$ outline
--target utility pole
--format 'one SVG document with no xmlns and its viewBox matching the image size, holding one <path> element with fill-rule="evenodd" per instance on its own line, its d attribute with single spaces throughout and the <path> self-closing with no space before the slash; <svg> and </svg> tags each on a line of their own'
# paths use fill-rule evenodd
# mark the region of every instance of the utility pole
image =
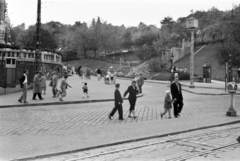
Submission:
<svg viewBox="0 0 240 161">
<path fill-rule="evenodd" d="M 41 0 L 38 0 L 37 9 L 37 17 L 36 32 L 36 48 L 35 59 L 36 71 L 38 71 L 38 66 L 40 65 L 41 61 L 41 51 L 39 45 L 40 47 L 40 37 L 41 21 Z"/>
</svg>

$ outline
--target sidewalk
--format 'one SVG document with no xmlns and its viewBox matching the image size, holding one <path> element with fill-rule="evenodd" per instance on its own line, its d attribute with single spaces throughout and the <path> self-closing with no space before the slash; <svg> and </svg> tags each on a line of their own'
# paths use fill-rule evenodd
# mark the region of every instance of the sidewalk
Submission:
<svg viewBox="0 0 240 161">
<path fill-rule="evenodd" d="M 67 96 L 63 98 L 65 100 L 62 102 L 58 100 L 60 99 L 56 98 L 52 98 L 52 89 L 49 85 L 50 81 L 48 79 L 47 84 L 47 88 L 46 95 L 41 96 L 45 99 L 43 100 L 32 100 L 33 92 L 32 94 L 32 89 L 28 90 L 27 94 L 27 98 L 28 104 L 19 103 L 18 100 L 22 93 L 22 92 L 11 93 L 9 94 L 4 95 L 0 95 L 0 108 L 14 107 L 27 106 L 32 106 L 51 105 L 70 104 L 83 103 L 102 102 L 109 101 L 113 101 L 114 99 L 114 94 L 115 86 L 114 84 L 110 85 L 105 84 L 103 79 L 102 78 L 99 82 L 95 76 L 88 80 L 84 79 L 82 79 L 76 75 L 75 75 L 71 77 L 68 77 L 68 83 L 74 88 L 68 88 L 67 91 Z M 83 83 L 81 82 L 86 82 L 88 83 L 89 93 L 89 98 L 82 98 L 82 89 Z M 121 82 L 121 86 L 120 90 L 123 95 L 128 85 L 130 85 L 130 82 L 126 81 L 125 82 Z M 58 87 L 56 88 L 60 89 L 59 87 L 62 79 L 58 79 Z M 142 95 L 137 96 L 141 98 Z"/>
<path fill-rule="evenodd" d="M 92 77 L 90 80 L 82 79 L 76 75 L 68 78 L 69 84 L 74 88 L 67 88 L 67 95 L 64 99 L 64 102 L 60 102 L 58 98 L 52 98 L 52 94 L 51 87 L 47 86 L 47 88 L 46 95 L 42 95 L 44 99 L 43 101 L 38 100 L 32 101 L 32 89 L 28 90 L 28 100 L 29 104 L 22 104 L 18 102 L 21 92 L 18 92 L 4 95 L 0 95 L 0 108 L 16 107 L 29 106 L 54 105 L 67 104 L 72 104 L 87 103 L 98 102 L 113 101 L 113 93 L 115 89 L 115 85 L 105 85 L 103 79 L 98 82 L 96 77 Z M 225 91 L 225 86 L 224 82 L 216 81 L 212 81 L 212 83 L 195 83 L 195 88 L 189 88 L 189 81 L 181 81 L 183 91 L 185 91 L 193 94 L 202 95 L 229 95 L 229 93 Z M 88 82 L 89 92 L 89 98 L 82 98 L 82 82 Z M 118 79 L 123 87 L 120 89 L 122 94 L 126 88 L 131 83 L 124 81 L 120 80 L 130 80 L 132 79 L 119 77 Z M 146 80 L 145 83 L 154 83 L 166 85 L 170 85 L 169 81 Z M 62 79 L 59 79 L 58 88 L 59 90 L 60 83 Z M 47 81 L 47 85 L 49 84 L 49 81 Z M 139 95 L 140 98 L 143 95 Z M 236 94 L 239 95 L 239 93 Z"/>
</svg>

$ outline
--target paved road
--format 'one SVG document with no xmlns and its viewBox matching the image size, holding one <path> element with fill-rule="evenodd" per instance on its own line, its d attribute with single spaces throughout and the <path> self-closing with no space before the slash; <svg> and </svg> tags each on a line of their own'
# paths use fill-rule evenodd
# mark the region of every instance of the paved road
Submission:
<svg viewBox="0 0 240 161">
<path fill-rule="evenodd" d="M 229 96 L 202 96 L 194 95 L 183 91 L 185 105 L 180 119 L 160 119 L 160 112 L 163 111 L 163 103 L 165 92 L 168 88 L 167 85 L 150 83 L 145 83 L 143 89 L 144 93 L 144 97 L 138 99 L 136 108 L 137 110 L 138 119 L 135 120 L 126 118 L 129 106 L 128 101 L 124 101 L 124 121 L 119 121 L 116 116 L 110 121 L 107 116 L 113 106 L 113 102 L 97 103 L 73 105 L 45 106 L 28 107 L 0 109 L 0 160 L 5 160 L 23 158 L 68 151 L 99 145 L 131 139 L 169 133 L 193 128 L 240 120 L 240 117 L 230 118 L 224 116 L 228 107 Z M 122 94 L 130 83 L 130 80 L 119 80 Z M 239 96 L 236 96 L 236 105 L 240 104 Z M 106 85 L 102 85 L 100 89 L 103 90 Z M 113 94 L 114 87 L 110 86 L 111 89 Z M 93 93 L 97 89 L 90 89 Z M 240 109 L 237 107 L 238 114 Z M 81 90 L 79 94 L 81 97 Z"/>
<path fill-rule="evenodd" d="M 238 161 L 240 157 L 240 144 L 236 142 L 236 138 L 238 137 L 240 129 L 239 124 L 233 125 L 202 130 L 171 136 L 160 138 L 152 139 L 114 146 L 106 147 L 87 151 L 58 156 L 42 159 L 35 159 L 41 161 L 95 161 L 134 161 L 138 160 L 141 161 L 155 161 L 153 160 L 160 161 L 208 161 L 212 160 L 233 161 Z"/>
</svg>

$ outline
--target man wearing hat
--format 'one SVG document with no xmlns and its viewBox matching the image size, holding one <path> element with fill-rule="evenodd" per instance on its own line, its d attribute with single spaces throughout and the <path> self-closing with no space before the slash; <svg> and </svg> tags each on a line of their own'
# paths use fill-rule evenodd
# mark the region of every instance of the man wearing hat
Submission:
<svg viewBox="0 0 240 161">
<path fill-rule="evenodd" d="M 116 89 L 114 93 L 115 105 L 115 106 L 111 112 L 108 116 L 109 119 L 111 120 L 111 119 L 114 115 L 117 110 L 118 110 L 119 118 L 119 120 L 124 120 L 123 117 L 123 113 L 122 104 L 123 102 L 122 97 L 119 90 L 120 86 L 120 84 L 117 84 L 115 85 Z"/>
<path fill-rule="evenodd" d="M 181 111 L 184 104 L 183 103 L 183 99 L 181 85 L 178 81 L 179 81 L 178 77 L 175 77 L 175 79 L 173 83 L 171 85 L 171 90 L 172 98 L 174 101 L 173 105 L 174 107 L 174 115 L 176 118 L 180 116 Z"/>
<path fill-rule="evenodd" d="M 125 91 L 124 96 L 125 97 L 129 92 L 128 100 L 129 98 L 130 107 L 129 112 L 129 116 L 127 116 L 131 118 L 133 117 L 134 119 L 138 117 L 136 116 L 135 115 L 135 106 L 137 98 L 138 91 L 136 86 L 136 82 L 134 79 L 132 82 L 132 85 L 128 87 L 129 88 Z M 133 115 L 134 116 L 131 116 L 131 112 Z"/>
<path fill-rule="evenodd" d="M 41 88 L 41 84 L 40 80 L 41 72 L 38 72 L 38 70 L 35 74 L 33 81 L 33 98 L 31 99 L 36 100 L 36 95 L 38 95 L 39 99 L 42 100 L 43 100 L 42 96 L 41 95 L 42 91 Z"/>
</svg>

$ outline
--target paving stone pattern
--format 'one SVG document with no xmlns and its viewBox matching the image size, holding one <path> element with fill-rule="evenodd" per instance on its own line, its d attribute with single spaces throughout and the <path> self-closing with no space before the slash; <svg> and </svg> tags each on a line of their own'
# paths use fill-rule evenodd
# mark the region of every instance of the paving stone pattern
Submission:
<svg viewBox="0 0 240 161">
<path fill-rule="evenodd" d="M 64 155 L 60 156 L 52 157 L 45 159 L 39 159 L 39 161 L 78 161 L 82 160 L 87 161 L 109 161 L 115 161 L 136 160 L 143 161 L 147 160 L 174 161 L 186 160 L 191 161 L 200 161 L 219 160 L 238 161 L 240 156 L 239 149 L 240 151 L 240 144 L 236 143 L 236 138 L 240 129 L 239 125 L 229 125 L 231 126 L 218 127 L 205 130 L 201 130 L 178 135 L 161 138 L 151 139 L 148 140 L 108 147 L 92 150 Z M 231 146 L 217 150 L 216 148 L 219 148 L 229 144 L 233 144 Z"/>
<path fill-rule="evenodd" d="M 19 158 L 23 158 L 54 153 L 72 150 L 96 145 L 96 143 L 101 144 L 109 143 L 108 140 L 116 141 L 127 139 L 133 136 L 140 137 L 152 135 L 156 135 L 156 131 L 147 131 L 145 126 L 161 127 L 168 128 L 167 130 L 174 131 L 176 127 L 179 129 L 186 126 L 183 120 L 193 120 L 192 126 L 197 127 L 197 123 L 203 119 L 212 120 L 212 122 L 219 122 L 214 118 L 207 118 L 212 115 L 207 114 L 222 113 L 223 119 L 227 110 L 229 102 L 229 96 L 199 96 L 187 92 L 183 92 L 184 98 L 184 107 L 180 118 L 169 120 L 165 118 L 161 121 L 160 114 L 163 110 L 163 104 L 165 91 L 170 88 L 163 84 L 149 83 L 145 83 L 143 87 L 144 96 L 138 99 L 136 109 L 137 119 L 127 118 L 129 106 L 127 99 L 123 104 L 125 121 L 119 121 L 116 114 L 111 121 L 107 117 L 113 107 L 114 102 L 103 102 L 86 104 L 39 106 L 0 109 L 0 160 L 7 160 Z M 121 93 L 123 94 L 130 82 L 129 80 L 118 80 L 121 85 Z M 114 90 L 113 84 L 102 93 L 108 92 L 113 94 Z M 240 104 L 239 96 L 236 96 L 236 105 Z M 239 106 L 236 106 L 236 111 L 240 112 Z M 117 129 L 119 130 L 119 135 L 115 134 Z M 106 85 L 102 84 L 104 86 L 99 89 L 103 90 Z M 96 137 L 103 138 L 99 141 Z M 96 138 L 94 141 L 88 139 Z M 101 94 L 101 90 L 96 92 Z M 94 93 L 94 89 L 90 90 Z M 77 93 L 81 96 L 81 92 Z M 102 129 L 106 130 L 104 133 Z M 93 82 L 95 80 L 89 80 Z"/>
</svg>

